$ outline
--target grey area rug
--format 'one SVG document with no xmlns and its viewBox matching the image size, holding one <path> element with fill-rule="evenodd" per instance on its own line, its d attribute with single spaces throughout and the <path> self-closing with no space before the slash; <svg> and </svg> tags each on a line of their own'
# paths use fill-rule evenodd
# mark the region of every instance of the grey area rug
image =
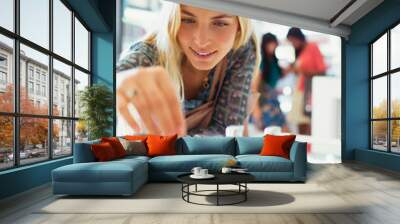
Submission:
<svg viewBox="0 0 400 224">
<path fill-rule="evenodd" d="M 316 184 L 291 184 L 273 183 L 269 184 L 263 183 L 248 184 L 249 189 L 247 201 L 237 205 L 217 206 L 209 206 L 190 204 L 182 200 L 181 195 L 181 185 L 177 183 L 152 183 L 144 185 L 135 195 L 129 197 L 105 197 L 89 196 L 85 197 L 69 196 L 59 196 L 53 201 L 41 207 L 34 213 L 69 214 L 100 214 L 151 213 L 360 213 L 360 206 L 346 201 L 331 192 Z M 194 196 L 190 199 L 195 202 L 212 204 L 216 202 L 215 197 L 211 196 L 204 197 Z M 197 190 L 208 190 L 215 189 L 214 185 L 201 185 Z M 228 203 L 239 198 L 234 197 L 225 197 L 221 202 Z M 224 189 L 231 189 L 235 186 L 224 186 Z"/>
</svg>

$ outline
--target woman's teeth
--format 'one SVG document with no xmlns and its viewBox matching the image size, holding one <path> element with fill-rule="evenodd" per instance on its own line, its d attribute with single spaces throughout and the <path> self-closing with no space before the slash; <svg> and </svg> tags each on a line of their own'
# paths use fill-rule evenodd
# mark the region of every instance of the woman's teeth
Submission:
<svg viewBox="0 0 400 224">
<path fill-rule="evenodd" d="M 197 52 L 196 52 L 198 55 L 203 56 L 207 56 L 213 54 L 211 53 Z"/>
<path fill-rule="evenodd" d="M 210 52 L 206 52 L 196 51 L 193 49 L 191 50 L 197 55 L 202 57 L 206 57 L 211 55 L 215 53 L 217 51 Z"/>
</svg>

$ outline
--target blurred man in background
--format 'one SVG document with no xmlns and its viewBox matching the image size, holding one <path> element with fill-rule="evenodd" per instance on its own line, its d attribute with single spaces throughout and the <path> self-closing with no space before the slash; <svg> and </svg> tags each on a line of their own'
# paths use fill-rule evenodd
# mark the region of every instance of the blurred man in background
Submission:
<svg viewBox="0 0 400 224">
<path fill-rule="evenodd" d="M 311 133 L 311 113 L 312 107 L 311 105 L 312 101 L 311 97 L 312 81 L 312 77 L 325 74 L 327 67 L 323 57 L 316 43 L 310 42 L 307 41 L 305 36 L 299 28 L 294 27 L 289 29 L 287 36 L 288 41 L 292 44 L 295 50 L 296 60 L 289 70 L 290 70 L 296 74 L 298 78 L 297 84 L 294 90 L 293 97 L 293 104 L 291 112 L 288 115 L 288 119 L 295 124 L 297 124 L 299 134 L 310 135 Z"/>
</svg>

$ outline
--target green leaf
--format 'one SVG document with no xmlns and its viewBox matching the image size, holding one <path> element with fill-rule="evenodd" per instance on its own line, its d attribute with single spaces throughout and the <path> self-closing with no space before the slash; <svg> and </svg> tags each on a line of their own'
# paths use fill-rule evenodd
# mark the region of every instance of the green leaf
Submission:
<svg viewBox="0 0 400 224">
<path fill-rule="evenodd" d="M 112 122 L 113 110 L 113 97 L 112 93 L 107 86 L 100 84 L 94 84 L 93 86 L 87 87 L 79 93 L 80 97 L 80 101 L 79 105 L 82 110 L 82 114 L 81 118 L 86 122 L 89 135 L 89 139 L 96 139 L 101 137 L 110 136 L 106 129 L 112 126 Z"/>
</svg>

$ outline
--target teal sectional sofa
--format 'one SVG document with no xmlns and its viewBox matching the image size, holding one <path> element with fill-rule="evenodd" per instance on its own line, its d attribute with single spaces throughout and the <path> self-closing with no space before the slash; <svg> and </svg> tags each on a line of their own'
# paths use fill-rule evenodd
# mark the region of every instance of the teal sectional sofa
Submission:
<svg viewBox="0 0 400 224">
<path fill-rule="evenodd" d="M 247 168 L 250 173 L 254 175 L 259 182 L 305 182 L 307 165 L 306 158 L 306 143 L 296 142 L 291 146 L 290 159 L 273 156 L 259 156 L 263 143 L 263 137 L 182 137 L 177 140 L 176 145 L 177 155 L 152 157 L 140 156 L 128 156 L 121 159 L 105 162 L 96 162 L 90 148 L 91 144 L 99 143 L 99 141 L 93 141 L 75 144 L 75 149 L 73 159 L 74 163 L 52 170 L 52 185 L 54 194 L 81 195 L 132 195 L 142 186 L 148 182 L 176 181 L 178 175 L 189 172 L 194 167 L 199 166 L 208 169 L 212 172 L 217 172 L 231 159 L 235 159 L 242 168 Z"/>
</svg>

